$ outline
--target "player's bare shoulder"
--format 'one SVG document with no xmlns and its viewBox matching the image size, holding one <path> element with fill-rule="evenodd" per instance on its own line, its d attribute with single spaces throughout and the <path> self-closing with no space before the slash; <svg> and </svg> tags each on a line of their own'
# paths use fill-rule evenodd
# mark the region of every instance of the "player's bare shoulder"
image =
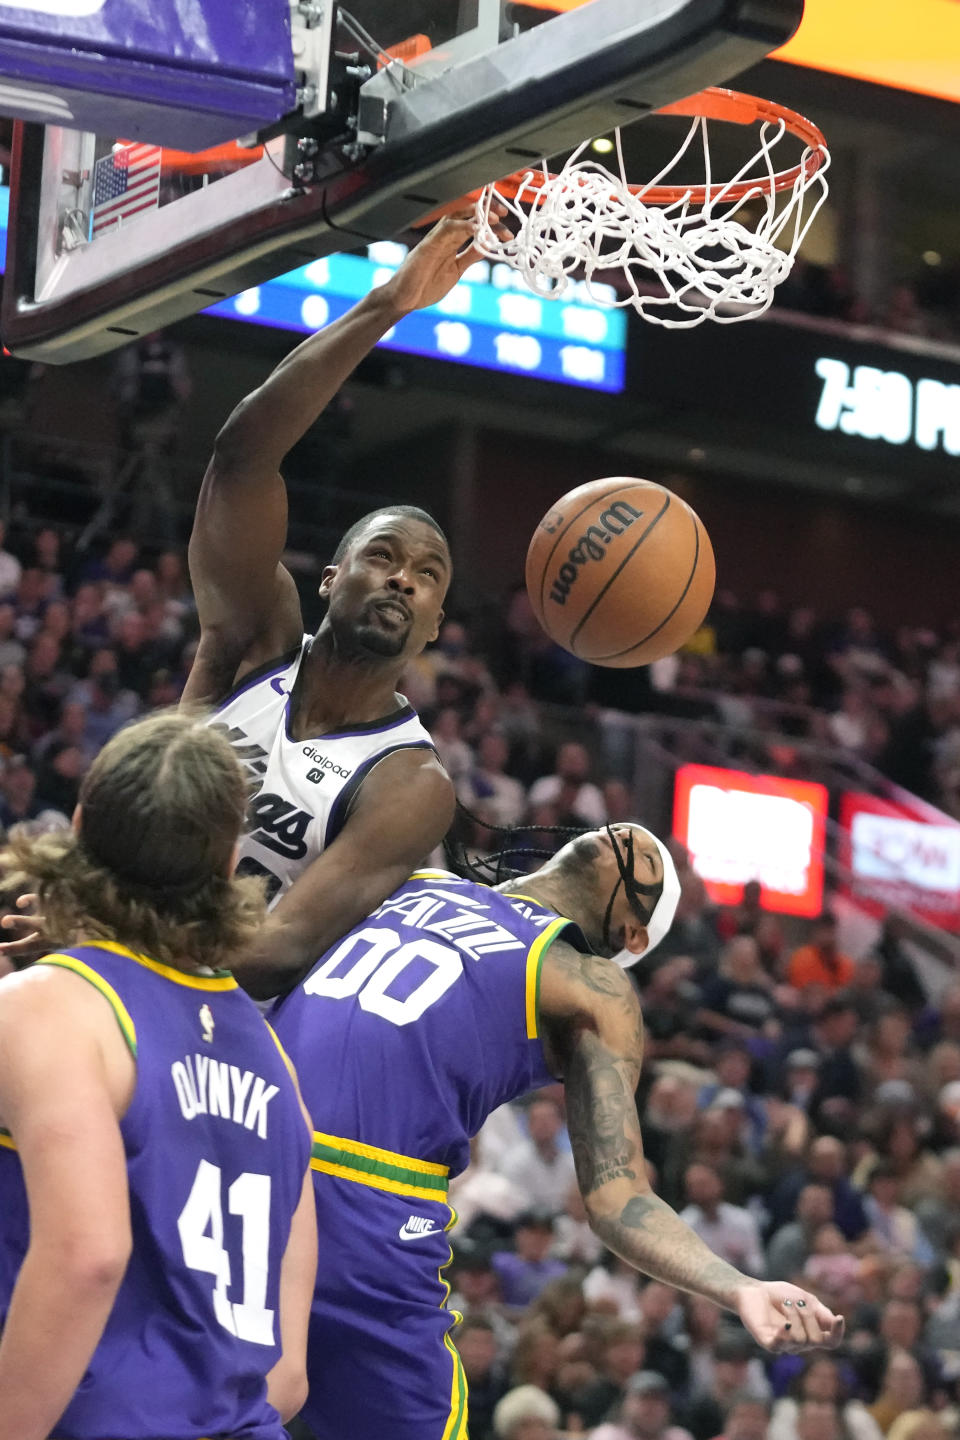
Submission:
<svg viewBox="0 0 960 1440">
<path fill-rule="evenodd" d="M 640 1012 L 639 998 L 627 974 L 614 962 L 601 955 L 588 955 L 563 940 L 554 940 L 544 959 L 540 985 L 540 1005 L 544 1015 L 569 1015 L 572 1007 L 608 1002 Z"/>
<path fill-rule="evenodd" d="M 628 975 L 611 959 L 582 952 L 563 940 L 557 940 L 549 947 L 541 969 L 539 1009 L 545 1035 L 552 1043 L 551 1047 L 559 1056 L 566 1049 L 576 1029 L 587 1028 L 604 1035 L 625 1055 L 641 1057 L 643 1045 L 643 1026 L 639 997 Z"/>
</svg>

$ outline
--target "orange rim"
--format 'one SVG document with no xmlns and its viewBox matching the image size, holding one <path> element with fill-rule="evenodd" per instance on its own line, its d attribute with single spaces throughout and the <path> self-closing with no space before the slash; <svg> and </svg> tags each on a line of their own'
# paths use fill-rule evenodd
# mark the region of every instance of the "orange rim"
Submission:
<svg viewBox="0 0 960 1440">
<path fill-rule="evenodd" d="M 234 140 L 197 152 L 188 152 L 166 148 L 162 149 L 162 166 L 165 171 L 173 171 L 184 174 L 201 175 L 212 169 L 229 170 L 241 169 L 258 161 L 265 152 L 265 146 L 243 147 Z M 127 146 L 139 143 L 131 140 L 117 140 L 116 146 Z"/>
<path fill-rule="evenodd" d="M 825 137 L 817 125 L 799 113 L 777 102 L 720 87 L 712 87 L 662 107 L 654 113 L 681 117 L 713 119 L 746 126 L 757 122 L 783 124 L 784 130 L 802 142 L 810 151 L 801 161 L 769 178 L 759 176 L 733 184 L 663 185 L 648 187 L 642 184 L 629 184 L 629 190 L 650 205 L 667 205 L 686 199 L 696 204 L 719 198 L 734 203 L 758 192 L 775 193 L 792 188 L 803 172 L 809 180 L 822 167 L 827 153 Z M 557 177 L 552 173 L 535 170 L 515 172 L 497 181 L 494 188 L 503 198 L 514 200 L 521 193 L 531 196 Z M 417 223 L 418 228 L 467 204 L 475 204 L 484 191 L 479 188 L 457 201 L 439 208 Z"/>
</svg>

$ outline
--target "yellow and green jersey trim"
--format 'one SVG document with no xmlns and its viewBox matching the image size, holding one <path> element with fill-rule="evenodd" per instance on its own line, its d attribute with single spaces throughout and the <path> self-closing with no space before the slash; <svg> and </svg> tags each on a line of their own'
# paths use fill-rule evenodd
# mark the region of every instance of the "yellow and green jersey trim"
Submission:
<svg viewBox="0 0 960 1440">
<path fill-rule="evenodd" d="M 440 1440 L 466 1440 L 468 1412 L 467 1401 L 467 1382 L 459 1354 L 449 1332 L 444 1335 L 444 1345 L 451 1354 L 453 1361 L 453 1371 L 451 1387 L 450 1412 Z"/>
<path fill-rule="evenodd" d="M 90 943 L 90 948 L 97 948 L 121 955 L 134 961 L 139 965 L 179 985 L 189 988 L 210 992 L 234 990 L 238 988 L 238 983 L 229 971 L 217 971 L 207 975 L 191 974 L 153 959 L 116 942 L 98 940 Z"/>
<path fill-rule="evenodd" d="M 466 1440 L 468 1412 L 468 1386 L 459 1353 L 452 1339 L 452 1329 L 463 1320 L 459 1311 L 450 1311 L 453 1326 L 444 1334 L 443 1343 L 452 1356 L 453 1366 L 449 1412 L 441 1440 Z M 448 1259 L 438 1271 L 438 1277 L 444 1290 L 440 1305 L 441 1310 L 445 1308 L 451 1292 L 450 1283 L 443 1273 L 453 1260 L 452 1245 L 448 1253 Z M 446 1234 L 454 1227 L 458 1218 L 456 1211 L 448 1205 L 451 1217 L 444 1228 Z"/>
<path fill-rule="evenodd" d="M 113 1011 L 119 1027 L 134 1059 L 137 1059 L 137 1042 L 136 1029 L 132 1018 L 115 989 L 93 968 L 77 957 L 62 953 L 54 953 L 46 956 L 37 963 L 71 971 L 90 983 L 107 1001 Z"/>
<path fill-rule="evenodd" d="M 540 1038 L 539 1021 L 539 1001 L 542 959 L 549 945 L 571 922 L 565 917 L 559 916 L 547 925 L 530 947 L 527 957 L 525 996 L 525 1013 L 526 1037 L 534 1041 Z M 427 869 L 419 869 L 409 877 L 414 880 L 451 880 L 458 881 L 462 878 L 446 871 Z M 506 898 L 523 900 L 541 909 L 545 908 L 542 901 L 521 892 L 504 891 Z"/>
<path fill-rule="evenodd" d="M 525 995 L 526 1033 L 528 1039 L 535 1040 L 540 1039 L 539 1011 L 542 964 L 544 956 L 551 943 L 571 922 L 564 917 L 557 917 L 544 928 L 530 947 L 527 957 Z"/>
<path fill-rule="evenodd" d="M 311 1169 L 391 1193 L 419 1199 L 434 1200 L 446 1203 L 449 1171 L 448 1167 L 320 1132 L 313 1132 Z"/>
</svg>

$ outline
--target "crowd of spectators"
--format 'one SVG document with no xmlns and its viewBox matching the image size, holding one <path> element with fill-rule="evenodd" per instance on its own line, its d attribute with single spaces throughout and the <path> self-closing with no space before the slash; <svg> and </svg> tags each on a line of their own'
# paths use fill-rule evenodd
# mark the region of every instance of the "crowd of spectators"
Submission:
<svg viewBox="0 0 960 1440">
<path fill-rule="evenodd" d="M 681 848 L 672 842 L 684 888 L 675 926 L 650 963 L 637 967 L 649 1038 L 639 1097 L 649 1169 L 657 1187 L 713 1249 L 750 1274 L 797 1280 L 848 1317 L 842 1352 L 806 1360 L 760 1355 L 743 1330 L 708 1304 L 643 1280 L 605 1251 L 589 1229 L 576 1186 L 560 1086 L 494 1115 L 475 1142 L 473 1166 L 454 1186 L 453 1304 L 466 1318 L 455 1334 L 470 1384 L 471 1440 L 549 1440 L 577 1434 L 612 1440 L 945 1440 L 960 1429 L 960 987 L 931 1006 L 891 919 L 873 953 L 845 956 L 826 914 L 798 949 L 760 904 L 759 885 L 749 884 L 737 909 L 715 909 Z M 446 621 L 438 642 L 407 671 L 407 691 L 425 715 L 463 803 L 475 815 L 467 839 L 495 849 L 498 826 L 595 824 L 630 812 L 630 794 L 602 746 L 605 707 L 705 716 L 765 734 L 769 763 L 789 769 L 799 735 L 866 758 L 916 790 L 955 805 L 960 764 L 960 633 L 906 630 L 884 637 L 863 609 L 825 625 L 807 607 L 786 611 L 772 591 L 747 608 L 725 593 L 685 653 L 642 672 L 591 671 L 545 640 L 519 591 L 495 623 Z M 198 626 L 181 554 L 145 552 L 124 536 L 99 553 L 70 551 L 54 527 L 0 538 L 0 823 L 67 823 L 83 774 L 99 747 L 137 712 L 177 700 L 191 661 Z M 575 706 L 580 739 L 563 738 L 551 721 L 559 705 Z"/>
<path fill-rule="evenodd" d="M 841 1353 L 804 1360 L 762 1357 L 740 1328 L 709 1304 L 643 1280 L 605 1251 L 590 1231 L 574 1180 L 560 1086 L 493 1117 L 476 1142 L 473 1165 L 450 1193 L 457 1210 L 451 1304 L 466 1317 L 454 1334 L 469 1382 L 471 1440 L 551 1440 L 580 1434 L 603 1440 L 953 1440 L 960 1427 L 960 988 L 931 1006 L 890 921 L 875 952 L 854 958 L 842 954 L 829 915 L 795 949 L 749 885 L 737 910 L 714 910 L 681 850 L 674 846 L 685 887 L 675 930 L 638 977 L 648 1026 L 647 1063 L 638 1095 L 651 1178 L 711 1247 L 750 1274 L 797 1280 L 847 1315 L 848 1339 Z M 596 824 L 632 811 L 601 717 L 606 708 L 709 720 L 751 735 L 749 756 L 777 773 L 804 774 L 806 740 L 861 758 L 960 817 L 960 629 L 881 632 L 864 609 L 821 621 L 807 606 L 787 610 L 770 590 L 748 607 L 724 592 L 686 651 L 643 672 L 593 672 L 545 639 L 519 590 L 496 623 L 447 621 L 438 643 L 410 668 L 404 687 L 425 715 L 463 803 L 479 820 L 468 828 L 475 849 L 496 846 L 496 826 Z M 177 700 L 192 659 L 197 620 L 180 553 L 152 553 L 121 537 L 100 554 L 72 552 L 54 527 L 0 538 L 0 823 L 67 823 L 84 772 L 101 745 L 137 712 Z M 561 705 L 576 711 L 575 726 L 549 719 Z"/>
<path fill-rule="evenodd" d="M 587 665 L 552 643 L 539 627 L 524 590 L 517 589 L 504 611 L 470 629 L 455 619 L 445 623 L 438 642 L 404 676 L 408 695 L 427 718 L 465 806 L 495 824 L 598 823 L 616 810 L 631 765 L 618 748 L 618 727 L 605 713 L 612 711 L 715 723 L 730 760 L 744 759 L 746 767 L 797 778 L 819 778 L 816 756 L 863 763 L 960 819 L 960 619 L 941 630 L 904 625 L 885 635 L 865 608 L 853 607 L 844 617 L 821 617 L 808 605 L 786 607 L 772 588 L 746 606 L 730 591 L 719 591 L 707 620 L 680 653 L 638 670 L 605 670 Z M 567 714 L 551 727 L 552 706 L 565 707 Z"/>
<path fill-rule="evenodd" d="M 805 605 L 786 607 L 774 590 L 765 590 L 748 606 L 727 590 L 719 592 L 707 619 L 682 652 L 643 669 L 621 671 L 592 668 L 553 644 L 538 625 L 521 587 L 496 614 L 446 620 L 437 643 L 407 668 L 403 688 L 427 721 L 466 812 L 463 838 L 480 849 L 496 849 L 497 827 L 595 825 L 630 812 L 633 749 L 614 717 L 622 714 L 690 721 L 721 736 L 729 760 L 777 774 L 809 779 L 819 756 L 863 763 L 960 819 L 960 620 L 939 631 L 904 625 L 885 635 L 862 606 L 831 620 Z M 198 631 L 183 556 L 177 550 L 143 553 L 134 540 L 122 535 L 100 551 L 71 549 L 53 526 L 31 527 L 7 540 L 0 528 L 0 825 L 35 818 L 44 811 L 70 815 L 82 776 L 97 748 L 140 709 L 176 702 L 191 663 Z"/>
<path fill-rule="evenodd" d="M 954 1440 L 960 1426 L 960 985 L 931 1005 L 891 927 L 877 950 L 855 960 L 841 952 L 832 916 L 820 917 L 804 946 L 789 948 L 752 886 L 737 909 L 715 909 L 678 849 L 683 888 L 680 923 L 637 977 L 648 1029 L 645 1065 L 637 1097 L 651 1182 L 712 1249 L 751 1276 L 789 1280 L 813 1290 L 847 1319 L 842 1349 L 805 1358 L 762 1353 L 734 1319 L 703 1301 L 639 1276 L 604 1249 L 589 1229 L 575 1181 L 560 1085 L 493 1114 L 474 1143 L 472 1166 L 450 1189 L 460 1219 L 453 1232 L 452 1305 L 466 1317 L 455 1333 L 470 1385 L 471 1440 L 549 1440 L 578 1435 L 619 1440 Z"/>
<path fill-rule="evenodd" d="M 53 824 L 72 814 L 82 777 L 98 750 L 116 731 L 142 710 L 177 701 L 192 655 L 196 615 L 181 555 L 171 551 L 142 561 L 137 543 L 127 538 L 116 539 L 102 555 L 67 555 L 60 533 L 51 526 L 34 531 L 9 547 L 0 525 L 0 826 L 47 817 Z"/>
</svg>

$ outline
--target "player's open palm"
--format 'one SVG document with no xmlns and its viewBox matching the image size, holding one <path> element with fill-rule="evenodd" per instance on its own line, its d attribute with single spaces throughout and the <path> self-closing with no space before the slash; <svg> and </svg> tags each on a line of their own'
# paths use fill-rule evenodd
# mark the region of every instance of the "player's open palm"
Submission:
<svg viewBox="0 0 960 1440">
<path fill-rule="evenodd" d="M 794 1353 L 817 1348 L 833 1348 L 841 1343 L 844 1333 L 843 1316 L 834 1315 L 817 1297 L 791 1284 L 779 1282 L 757 1282 L 742 1287 L 738 1293 L 736 1308 L 742 1323 L 758 1343 L 768 1350 Z"/>
<path fill-rule="evenodd" d="M 470 266 L 480 257 L 472 244 L 475 228 L 473 207 L 469 207 L 444 217 L 409 254 L 400 267 L 387 283 L 391 297 L 398 307 L 405 312 L 429 306 L 438 302 L 456 285 Z"/>
</svg>

